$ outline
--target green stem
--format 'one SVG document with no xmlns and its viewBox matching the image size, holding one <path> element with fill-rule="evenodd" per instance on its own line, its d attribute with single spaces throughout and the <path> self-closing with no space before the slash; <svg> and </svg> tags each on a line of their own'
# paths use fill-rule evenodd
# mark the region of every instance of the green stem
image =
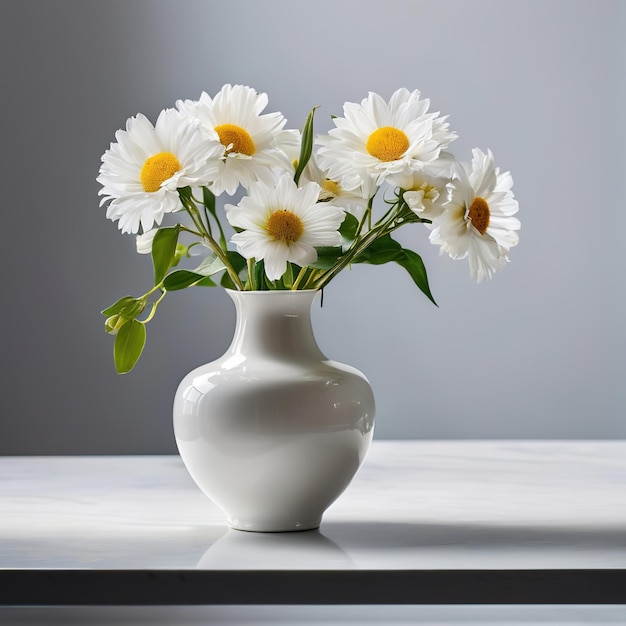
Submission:
<svg viewBox="0 0 626 626">
<path fill-rule="evenodd" d="M 195 226 L 204 238 L 208 238 L 212 239 L 212 235 L 210 231 L 204 224 L 201 217 L 196 205 L 192 203 L 184 203 L 185 208 L 190 216 Z"/>
<path fill-rule="evenodd" d="M 380 237 L 384 236 L 396 228 L 392 225 L 397 216 L 398 203 L 396 204 L 373 226 L 364 236 L 356 238 L 350 247 L 343 256 L 339 258 L 336 264 L 324 272 L 312 286 L 315 289 L 321 289 L 342 270 L 352 262 Z M 395 213 L 393 209 L 396 209 Z"/>
<path fill-rule="evenodd" d="M 204 235 L 201 233 L 197 231 L 187 227 L 181 224 L 179 224 L 181 230 L 182 230 L 189 233 L 202 239 L 204 239 Z"/>
<path fill-rule="evenodd" d="M 200 200 L 191 195 L 191 197 L 196 204 L 196 205 L 201 204 L 203 207 L 205 219 L 207 226 L 207 228 L 212 236 L 211 225 L 210 227 L 211 221 L 210 217 L 213 216 L 215 222 L 218 228 L 220 234 L 219 237 L 219 241 L 222 248 L 226 253 L 227 249 L 227 244 L 224 232 L 220 221 L 217 216 L 214 212 L 209 210 L 204 200 Z M 210 192 L 213 199 L 215 201 L 215 196 Z"/>
<path fill-rule="evenodd" d="M 255 259 L 251 257 L 247 259 L 248 279 L 246 287 L 248 287 L 252 291 L 256 290 L 255 277 L 254 273 Z"/>
<path fill-rule="evenodd" d="M 156 285 L 142 296 L 142 298 L 146 299 L 146 298 L 159 289 L 161 289 L 163 285 L 163 281 L 162 281 L 157 285 Z"/>
<path fill-rule="evenodd" d="M 227 243 L 224 231 L 220 222 L 215 216 L 214 219 L 219 231 L 219 243 L 223 250 L 227 252 Z M 207 207 L 203 204 L 204 211 L 205 217 L 206 222 L 210 229 L 210 213 Z"/>
<path fill-rule="evenodd" d="M 304 290 L 311 288 L 313 289 L 316 288 L 314 285 L 317 278 L 320 276 L 321 270 L 313 270 L 303 287 L 303 291 Z"/>
<path fill-rule="evenodd" d="M 401 214 L 401 210 L 403 206 L 403 200 L 399 200 L 396 202 L 392 203 L 390 207 L 380 219 L 378 222 L 379 224 L 389 220 L 392 215 L 394 220 Z"/>
<path fill-rule="evenodd" d="M 297 290 L 300 283 L 304 278 L 308 272 L 308 268 L 309 267 L 305 266 L 301 268 L 299 273 L 291 288 L 293 290 Z"/>
<path fill-rule="evenodd" d="M 244 286 L 229 260 L 225 251 L 212 236 L 205 226 L 203 222 L 197 207 L 193 202 L 188 202 L 184 201 L 183 205 L 189 214 L 196 227 L 200 232 L 202 237 L 206 241 L 210 248 L 220 259 L 224 264 L 229 275 L 234 284 L 237 286 L 238 290 L 244 290 Z"/>
<path fill-rule="evenodd" d="M 244 286 L 236 271 L 232 266 L 225 252 L 215 240 L 211 237 L 205 238 L 210 248 L 220 259 L 224 264 L 231 279 L 236 286 L 238 290 L 244 291 Z"/>
<path fill-rule="evenodd" d="M 211 225 L 207 209 L 204 207 L 205 216 L 205 220 L 207 228 L 207 232 L 212 236 L 212 232 Z"/>
<path fill-rule="evenodd" d="M 224 251 L 228 250 L 227 249 L 227 243 L 225 235 L 221 224 L 219 220 L 215 219 L 216 223 L 218 227 L 220 235 L 220 244 Z M 208 220 L 208 215 L 207 217 L 207 222 Z M 206 211 L 206 206 L 205 209 Z"/>
<path fill-rule="evenodd" d="M 147 324 L 154 317 L 157 308 L 159 304 L 163 299 L 167 293 L 166 290 L 163 290 L 161 295 L 156 301 L 152 303 L 152 308 L 148 316 L 145 320 L 136 320 L 143 324 Z"/>
<path fill-rule="evenodd" d="M 368 224 L 368 230 L 371 230 L 371 221 L 372 207 L 375 196 L 374 194 L 368 201 L 367 207 L 364 213 L 359 222 L 355 235 L 355 240 L 359 238 L 366 220 L 367 220 Z"/>
</svg>

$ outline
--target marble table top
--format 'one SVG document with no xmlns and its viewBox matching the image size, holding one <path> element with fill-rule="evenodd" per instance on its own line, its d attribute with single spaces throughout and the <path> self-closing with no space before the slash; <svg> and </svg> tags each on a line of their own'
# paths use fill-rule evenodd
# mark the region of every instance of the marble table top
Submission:
<svg viewBox="0 0 626 626">
<path fill-rule="evenodd" d="M 318 532 L 263 534 L 228 530 L 224 515 L 196 488 L 178 456 L 56 457 L 0 457 L 0 604 L 369 604 L 521 603 L 626 604 L 626 442 L 561 441 L 375 441 L 363 466 L 344 494 L 329 508 Z"/>
</svg>

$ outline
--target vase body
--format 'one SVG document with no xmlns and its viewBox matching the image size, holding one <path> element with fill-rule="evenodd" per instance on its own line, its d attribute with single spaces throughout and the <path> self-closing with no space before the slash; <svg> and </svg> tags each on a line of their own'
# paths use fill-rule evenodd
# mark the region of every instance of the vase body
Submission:
<svg viewBox="0 0 626 626">
<path fill-rule="evenodd" d="M 374 420 L 374 397 L 367 379 L 356 369 L 327 359 L 317 345 L 311 325 L 311 307 L 317 293 L 313 291 L 269 291 L 245 292 L 227 291 L 236 304 L 237 320 L 232 345 L 221 358 L 191 371 L 179 385 L 174 401 L 174 429 L 179 452 L 191 476 L 208 497 L 224 511 L 232 528 L 265 532 L 305 530 L 319 527 L 324 511 L 346 488 L 364 459 L 372 439 Z"/>
</svg>

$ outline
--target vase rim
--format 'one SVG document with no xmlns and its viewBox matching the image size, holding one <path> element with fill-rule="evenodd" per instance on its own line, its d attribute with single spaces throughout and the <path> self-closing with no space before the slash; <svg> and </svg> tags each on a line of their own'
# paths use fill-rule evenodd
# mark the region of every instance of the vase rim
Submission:
<svg viewBox="0 0 626 626">
<path fill-rule="evenodd" d="M 309 289 L 287 290 L 238 290 L 234 289 L 224 288 L 225 291 L 229 293 L 238 294 L 261 295 L 274 294 L 291 295 L 300 293 L 301 294 L 308 294 L 317 293 L 321 290 L 317 289 Z"/>
</svg>

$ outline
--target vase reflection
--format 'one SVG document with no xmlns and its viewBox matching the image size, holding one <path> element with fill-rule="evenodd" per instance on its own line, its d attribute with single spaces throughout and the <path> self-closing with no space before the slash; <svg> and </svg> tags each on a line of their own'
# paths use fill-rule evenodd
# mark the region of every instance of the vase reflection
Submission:
<svg viewBox="0 0 626 626">
<path fill-rule="evenodd" d="M 352 560 L 344 550 L 317 530 L 312 530 L 301 532 L 275 533 L 254 533 L 231 529 L 218 539 L 205 553 L 197 564 L 197 569 L 307 569 L 350 568 L 354 565 Z"/>
</svg>

